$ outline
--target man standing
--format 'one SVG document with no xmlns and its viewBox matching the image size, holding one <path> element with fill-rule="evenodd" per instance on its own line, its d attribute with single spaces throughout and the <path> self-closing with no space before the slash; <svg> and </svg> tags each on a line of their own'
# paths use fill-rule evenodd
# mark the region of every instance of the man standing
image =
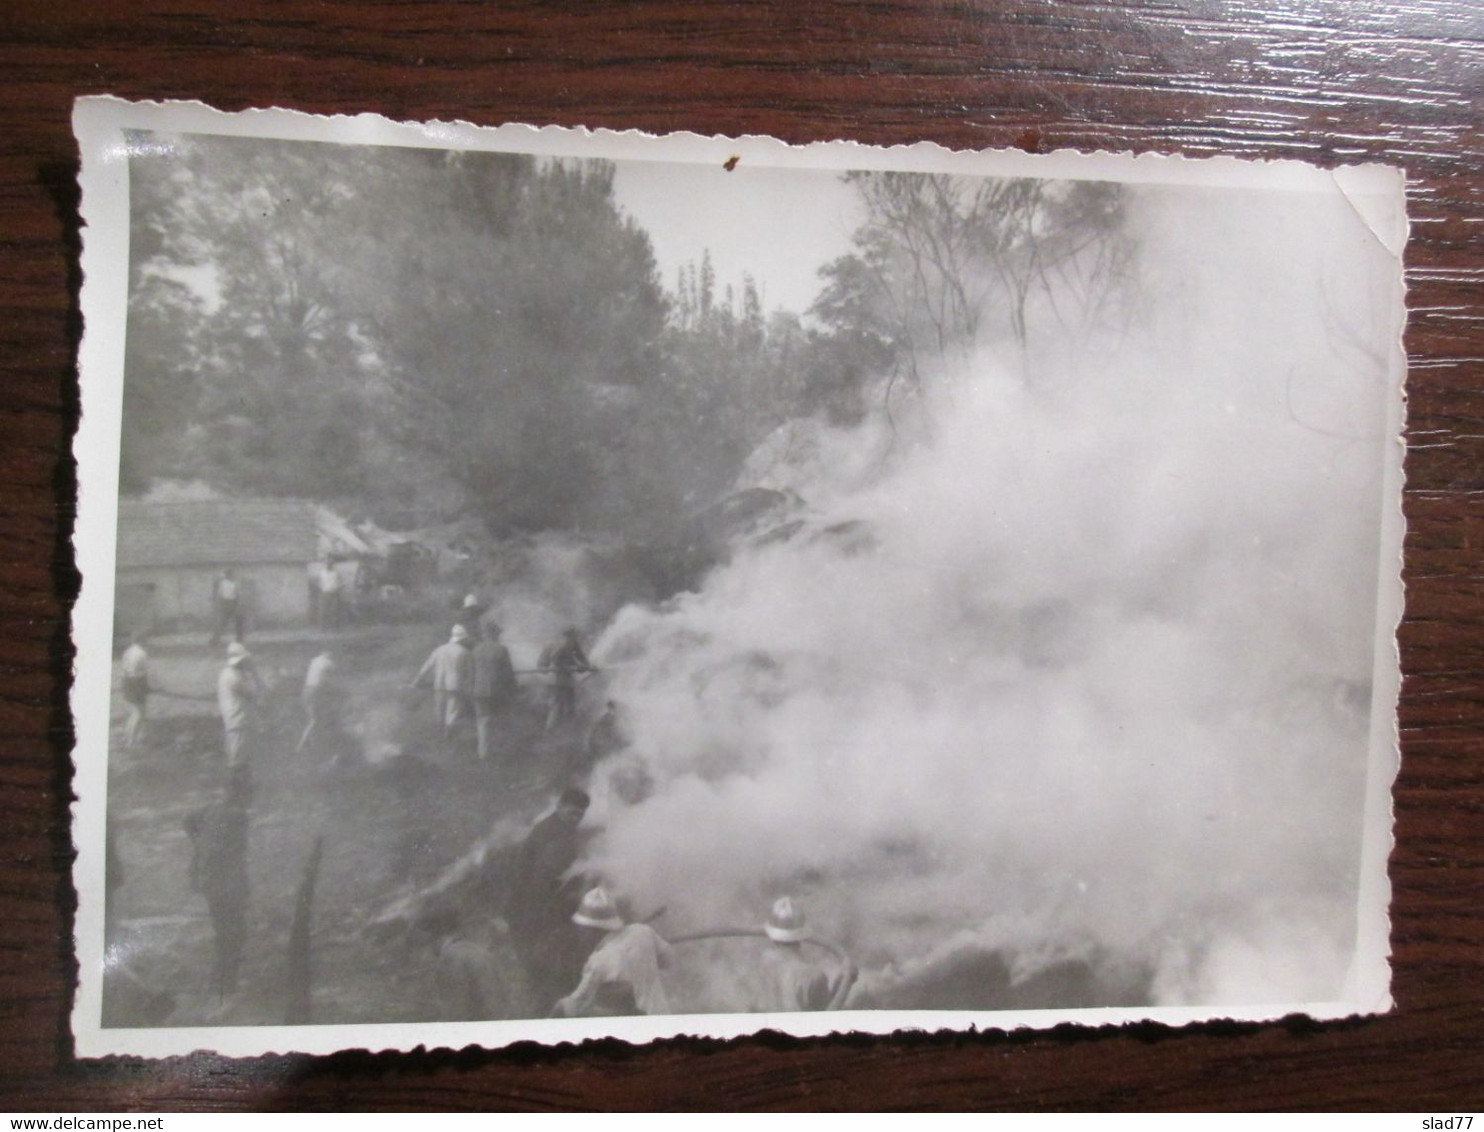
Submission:
<svg viewBox="0 0 1484 1132">
<path fill-rule="evenodd" d="M 124 746 L 131 749 L 142 743 L 149 695 L 148 655 L 142 644 L 141 634 L 137 631 L 130 634 L 128 647 L 124 651 L 121 658 L 122 693 L 128 709 L 128 716 L 125 727 Z"/>
<path fill-rule="evenodd" d="M 230 633 L 231 639 L 241 641 L 244 637 L 239 585 L 232 568 L 226 568 L 221 573 L 214 585 L 214 600 L 216 616 L 215 628 L 209 642 L 213 646 L 217 645 L 223 635 Z"/>
<path fill-rule="evenodd" d="M 252 794 L 251 779 L 242 764 L 230 771 L 223 799 L 187 817 L 184 824 L 192 845 L 191 888 L 205 897 L 213 928 L 215 953 L 214 982 L 219 995 L 225 996 L 236 989 L 247 931 L 249 826 L 248 805 Z"/>
<path fill-rule="evenodd" d="M 576 713 L 577 681 L 579 676 L 596 670 L 583 650 L 576 627 L 569 627 L 564 633 L 562 641 L 551 649 L 542 666 L 553 672 L 553 697 L 545 728 L 549 732 L 559 724 L 574 720 Z"/>
<path fill-rule="evenodd" d="M 319 627 L 322 631 L 337 628 L 341 624 L 343 607 L 342 596 L 343 583 L 340 573 L 334 563 L 327 558 L 322 565 L 319 577 L 320 596 L 318 605 L 319 615 Z"/>
<path fill-rule="evenodd" d="M 463 625 L 455 625 L 451 631 L 449 641 L 432 652 L 412 683 L 412 688 L 432 684 L 435 710 L 445 745 L 451 744 L 470 716 L 470 697 L 474 681 L 473 657 L 469 644 L 469 634 Z"/>
<path fill-rule="evenodd" d="M 218 703 L 224 726 L 226 759 L 229 768 L 246 767 L 256 724 L 256 712 L 263 695 L 263 689 L 249 652 L 240 641 L 232 641 L 228 646 L 226 663 L 220 673 L 217 686 Z"/>
<path fill-rule="evenodd" d="M 301 699 L 307 716 L 307 723 L 296 748 L 297 754 L 305 751 L 312 737 L 338 734 L 341 725 L 338 717 L 339 701 L 339 687 L 336 667 L 331 649 L 326 647 L 310 661 L 307 671 Z"/>
<path fill-rule="evenodd" d="M 557 1003 L 554 1013 L 564 1017 L 584 1017 L 640 1014 L 653 1015 L 672 1012 L 660 972 L 671 964 L 672 946 L 645 923 L 625 924 L 607 891 L 600 886 L 586 893 L 573 920 L 576 925 L 603 934 L 584 965 L 578 987 Z"/>
<path fill-rule="evenodd" d="M 517 682 L 509 651 L 500 642 L 502 630 L 498 624 L 491 622 L 486 625 L 484 634 L 473 650 L 474 675 L 472 688 L 477 738 L 477 757 L 483 760 L 490 758 L 495 716 L 507 710 L 515 698 Z"/>
</svg>

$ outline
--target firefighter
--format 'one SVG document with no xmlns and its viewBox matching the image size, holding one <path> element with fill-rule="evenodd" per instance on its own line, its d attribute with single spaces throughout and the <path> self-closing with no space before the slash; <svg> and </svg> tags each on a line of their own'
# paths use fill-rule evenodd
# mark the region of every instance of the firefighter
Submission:
<svg viewBox="0 0 1484 1132">
<path fill-rule="evenodd" d="M 809 937 L 805 916 L 787 895 L 774 902 L 763 931 L 773 945 L 766 950 L 761 959 L 765 980 L 764 994 L 769 999 L 754 1008 L 767 1012 L 825 1010 L 832 1004 L 839 981 L 813 962 L 802 946 Z"/>
<path fill-rule="evenodd" d="M 540 666 L 553 672 L 552 700 L 545 727 L 549 733 L 559 724 L 575 720 L 578 676 L 595 670 L 582 647 L 577 628 L 569 627 L 564 632 L 562 641 L 547 650 Z"/>
<path fill-rule="evenodd" d="M 474 682 L 473 654 L 469 645 L 469 632 L 461 623 L 452 628 L 448 642 L 433 650 L 409 687 L 416 687 L 432 683 L 435 711 L 445 744 L 449 744 L 470 718 L 470 698 Z"/>
<path fill-rule="evenodd" d="M 645 923 L 625 923 L 607 890 L 600 886 L 587 892 L 572 922 L 592 933 L 602 934 L 585 964 L 577 987 L 557 1003 L 555 1013 L 560 1016 L 581 1017 L 671 1013 L 670 1002 L 660 973 L 671 965 L 672 946 Z"/>
</svg>

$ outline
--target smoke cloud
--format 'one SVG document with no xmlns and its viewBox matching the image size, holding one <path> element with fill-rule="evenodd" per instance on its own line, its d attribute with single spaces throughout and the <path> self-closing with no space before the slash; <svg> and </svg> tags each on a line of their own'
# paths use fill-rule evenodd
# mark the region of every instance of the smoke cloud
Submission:
<svg viewBox="0 0 1484 1132">
<path fill-rule="evenodd" d="M 750 485 L 785 489 L 798 498 L 773 535 L 748 539 L 698 590 L 659 607 L 625 607 L 595 650 L 627 712 L 633 745 L 599 770 L 593 817 L 600 831 L 589 861 L 641 907 L 664 906 L 675 930 L 760 923 L 773 897 L 789 892 L 807 909 L 813 930 L 846 946 L 862 967 L 861 995 L 883 1001 L 958 955 L 997 955 L 1017 983 L 1066 960 L 1086 963 L 1108 983 L 1133 970 L 1161 1005 L 1337 998 L 1353 948 L 1374 633 L 1388 360 L 1399 332 L 1393 312 L 1399 269 L 1339 197 L 1141 188 L 1130 190 L 1142 265 L 1130 319 L 1096 328 L 1068 321 L 1068 295 L 1041 298 L 1027 347 L 1000 340 L 933 374 L 923 399 L 849 429 L 805 424 L 754 468 Z"/>
</svg>

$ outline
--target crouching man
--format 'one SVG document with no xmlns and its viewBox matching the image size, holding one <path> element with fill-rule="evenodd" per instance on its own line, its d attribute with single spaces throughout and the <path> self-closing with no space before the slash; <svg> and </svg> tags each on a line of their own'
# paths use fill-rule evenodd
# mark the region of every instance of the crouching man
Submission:
<svg viewBox="0 0 1484 1132">
<path fill-rule="evenodd" d="M 585 964 L 579 984 L 573 992 L 557 1002 L 554 1015 L 568 1017 L 591 1017 L 642 1014 L 655 1015 L 672 1013 L 660 972 L 671 964 L 672 946 L 644 923 L 625 924 L 607 890 L 600 886 L 587 892 L 572 920 L 597 942 Z"/>
<path fill-rule="evenodd" d="M 508 926 L 498 918 L 477 918 L 470 922 L 451 909 L 439 909 L 420 925 L 435 943 L 438 1016 L 441 1020 L 470 1021 L 532 1017 L 537 1009 L 535 996 L 510 939 Z"/>
</svg>

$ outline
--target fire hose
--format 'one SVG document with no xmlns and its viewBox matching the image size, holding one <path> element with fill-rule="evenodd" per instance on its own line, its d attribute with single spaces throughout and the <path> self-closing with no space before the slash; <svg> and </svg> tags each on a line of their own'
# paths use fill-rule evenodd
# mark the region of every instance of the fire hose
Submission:
<svg viewBox="0 0 1484 1132">
<path fill-rule="evenodd" d="M 148 690 L 148 695 L 191 701 L 215 703 L 217 699 L 216 694 L 197 694 L 174 691 L 152 685 Z"/>
</svg>

